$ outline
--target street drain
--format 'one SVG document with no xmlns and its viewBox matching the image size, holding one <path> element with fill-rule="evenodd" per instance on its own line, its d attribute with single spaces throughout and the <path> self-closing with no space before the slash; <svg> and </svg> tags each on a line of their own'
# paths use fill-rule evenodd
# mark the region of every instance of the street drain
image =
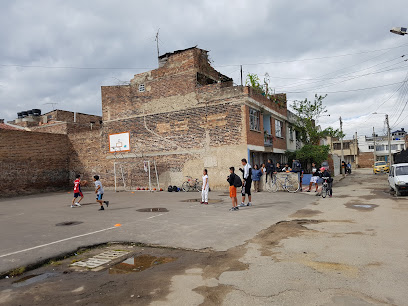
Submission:
<svg viewBox="0 0 408 306">
<path fill-rule="evenodd" d="M 189 199 L 185 200 L 180 201 L 182 202 L 201 202 L 201 200 L 199 199 Z M 207 202 L 210 203 L 219 203 L 223 201 L 224 200 L 218 199 L 211 199 Z"/>
<path fill-rule="evenodd" d="M 169 210 L 165 208 L 142 208 L 144 209 L 139 209 L 136 211 L 141 212 L 168 212 Z"/>
<path fill-rule="evenodd" d="M 76 221 L 69 221 L 65 222 L 57 223 L 56 226 L 68 226 L 77 225 L 82 223 L 84 222 Z"/>
<path fill-rule="evenodd" d="M 58 273 L 44 273 L 42 274 L 35 274 L 26 276 L 20 279 L 15 281 L 12 283 L 14 287 L 20 287 L 25 286 L 44 280 L 49 277 L 56 275 Z"/>
<path fill-rule="evenodd" d="M 125 274 L 135 272 L 140 272 L 155 266 L 163 264 L 172 262 L 176 260 L 176 258 L 166 257 L 157 257 L 149 255 L 139 255 L 141 256 L 131 257 L 127 259 L 122 262 L 115 265 L 109 269 L 109 274 Z"/>
</svg>

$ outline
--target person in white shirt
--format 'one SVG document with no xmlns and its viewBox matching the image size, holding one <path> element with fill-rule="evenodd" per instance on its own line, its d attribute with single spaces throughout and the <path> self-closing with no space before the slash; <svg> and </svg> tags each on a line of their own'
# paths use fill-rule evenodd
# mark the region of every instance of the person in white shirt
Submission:
<svg viewBox="0 0 408 306">
<path fill-rule="evenodd" d="M 207 169 L 204 169 L 203 172 L 203 178 L 202 191 L 202 199 L 201 204 L 203 204 L 208 205 L 208 201 L 209 185 L 209 180 L 208 173 Z"/>
<path fill-rule="evenodd" d="M 100 205 L 100 209 L 98 210 L 104 210 L 103 203 L 108 207 L 109 205 L 109 201 L 105 201 L 103 200 L 104 190 L 101 182 L 98 175 L 95 175 L 93 178 L 95 185 L 96 200 Z"/>
<path fill-rule="evenodd" d="M 246 159 L 242 159 L 241 161 L 244 168 L 239 170 L 244 173 L 243 174 L 242 198 L 242 201 L 239 207 L 250 206 L 252 206 L 251 199 L 252 201 L 251 193 L 252 177 L 252 173 L 251 166 L 247 161 Z M 248 197 L 248 204 L 245 204 L 245 199 L 247 193 Z"/>
</svg>

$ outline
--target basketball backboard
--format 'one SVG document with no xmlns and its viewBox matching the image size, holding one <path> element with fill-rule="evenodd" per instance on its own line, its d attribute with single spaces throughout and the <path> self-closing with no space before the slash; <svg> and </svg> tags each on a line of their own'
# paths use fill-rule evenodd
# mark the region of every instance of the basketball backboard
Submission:
<svg viewBox="0 0 408 306">
<path fill-rule="evenodd" d="M 121 133 L 109 134 L 109 149 L 110 153 L 119 152 L 126 152 L 130 151 L 130 133 L 128 132 L 125 132 Z"/>
</svg>

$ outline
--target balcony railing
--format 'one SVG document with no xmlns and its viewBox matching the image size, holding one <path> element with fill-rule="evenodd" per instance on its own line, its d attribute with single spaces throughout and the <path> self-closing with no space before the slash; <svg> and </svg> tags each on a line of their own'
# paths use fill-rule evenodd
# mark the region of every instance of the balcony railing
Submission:
<svg viewBox="0 0 408 306">
<path fill-rule="evenodd" d="M 264 146 L 267 147 L 272 147 L 273 145 L 273 136 L 271 135 L 265 135 L 264 138 Z"/>
</svg>

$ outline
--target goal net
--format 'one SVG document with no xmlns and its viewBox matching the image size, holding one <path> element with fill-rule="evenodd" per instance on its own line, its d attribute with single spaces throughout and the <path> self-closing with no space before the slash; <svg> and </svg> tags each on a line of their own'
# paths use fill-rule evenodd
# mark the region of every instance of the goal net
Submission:
<svg viewBox="0 0 408 306">
<path fill-rule="evenodd" d="M 114 162 L 114 173 L 115 191 L 123 190 L 128 191 L 138 191 L 142 190 L 153 191 L 160 190 L 159 179 L 156 165 L 155 161 L 152 162 L 148 160 L 142 163 L 138 162 L 126 161 L 118 161 Z"/>
</svg>

